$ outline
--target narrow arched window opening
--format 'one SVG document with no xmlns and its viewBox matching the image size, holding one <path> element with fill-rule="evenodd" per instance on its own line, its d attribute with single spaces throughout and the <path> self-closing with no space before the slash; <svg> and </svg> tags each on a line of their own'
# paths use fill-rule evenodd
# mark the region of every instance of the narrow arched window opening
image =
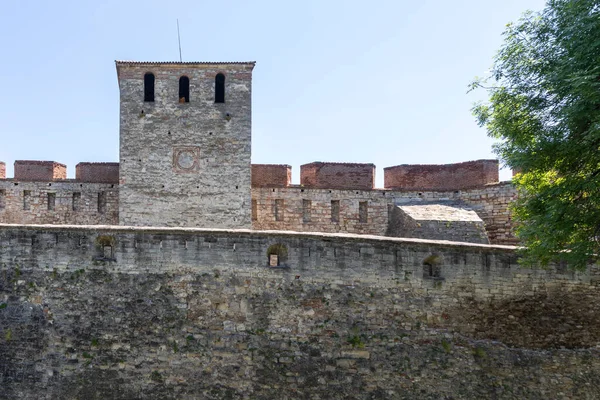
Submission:
<svg viewBox="0 0 600 400">
<path fill-rule="evenodd" d="M 154 90 L 155 78 L 154 74 L 150 73 L 146 73 L 144 76 L 144 101 L 147 102 L 154 102 Z"/>
<path fill-rule="evenodd" d="M 179 103 L 188 103 L 189 101 L 189 78 L 185 76 L 181 76 L 179 82 Z"/>
<path fill-rule="evenodd" d="M 225 103 L 225 76 L 221 73 L 220 73 L 216 75 L 215 80 L 215 103 Z"/>
</svg>

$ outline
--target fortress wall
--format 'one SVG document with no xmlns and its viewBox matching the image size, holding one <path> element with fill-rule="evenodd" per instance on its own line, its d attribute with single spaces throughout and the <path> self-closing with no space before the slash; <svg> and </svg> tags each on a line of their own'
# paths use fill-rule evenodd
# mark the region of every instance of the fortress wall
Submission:
<svg viewBox="0 0 600 400">
<path fill-rule="evenodd" d="M 292 187 L 288 188 L 252 188 L 252 197 L 256 202 L 257 219 L 253 223 L 253 228 L 263 230 L 286 230 L 304 232 L 326 232 L 333 233 L 337 232 L 385 235 L 388 222 L 387 212 L 388 206 L 393 200 L 393 196 L 390 192 L 382 190 L 337 190 Z M 361 223 L 359 217 L 359 202 L 367 202 L 367 223 Z M 332 201 L 339 201 L 339 215 L 338 222 L 332 221 Z M 276 212 L 279 212 L 280 220 L 276 219 Z"/>
<path fill-rule="evenodd" d="M 336 189 L 355 189 L 368 190 L 374 188 L 375 178 L 375 164 L 342 163 L 320 162 L 314 162 L 309 164 L 305 164 L 301 166 L 301 183 L 304 187 L 311 188 Z"/>
<path fill-rule="evenodd" d="M 0 222 L 5 223 L 28 224 L 118 224 L 118 187 L 114 184 L 86 183 L 70 180 L 47 182 L 26 182 L 7 179 L 0 181 Z"/>
<path fill-rule="evenodd" d="M 6 177 L 6 168 L 5 163 L 0 161 L 0 179 L 5 179 Z"/>
<path fill-rule="evenodd" d="M 563 299 L 565 293 L 586 293 L 595 289 L 599 274 L 596 267 L 577 273 L 562 269 L 519 269 L 512 248 L 361 236 L 245 231 L 111 227 L 0 226 L 0 399 L 109 398 L 113 399 L 278 398 L 466 398 L 554 398 L 559 391 L 566 398 L 596 398 L 600 361 L 597 350 L 547 347 L 549 336 L 527 321 L 525 315 L 546 315 L 556 324 L 557 314 L 545 314 L 542 298 Z M 490 315 L 495 327 L 492 338 L 479 336 L 490 324 L 464 319 L 465 314 L 501 313 L 514 298 L 521 312 L 510 311 L 512 318 Z M 274 243 L 286 247 L 287 259 L 279 268 L 268 267 L 267 251 Z M 502 335 L 502 322 L 519 329 L 521 343 L 515 346 Z M 586 310 L 598 310 L 598 297 L 586 297 Z M 596 333 L 586 326 L 570 330 Z M 434 265 L 435 278 L 425 261 Z M 535 313 L 522 308 L 529 302 Z"/>
<path fill-rule="evenodd" d="M 514 236 L 514 225 L 510 213 L 509 206 L 516 198 L 517 192 L 513 184 L 509 182 L 499 182 L 501 183 L 488 185 L 482 188 L 459 191 L 459 196 L 461 200 L 470 205 L 471 205 L 485 223 L 487 232 L 490 239 L 491 243 L 515 245 L 519 243 L 518 239 Z"/>
<path fill-rule="evenodd" d="M 486 184 L 495 183 L 499 182 L 498 160 L 477 160 L 453 164 L 433 165 L 401 165 L 384 168 L 384 187 L 390 189 L 415 190 L 459 190 L 480 187 Z"/>
<path fill-rule="evenodd" d="M 290 165 L 268 164 L 251 164 L 252 172 L 252 179 L 251 183 L 252 187 L 288 187 L 291 183 L 292 168 Z"/>
<path fill-rule="evenodd" d="M 76 180 L 82 182 L 105 183 L 119 183 L 119 163 L 109 162 L 81 162 L 76 165 Z"/>
<path fill-rule="evenodd" d="M 353 190 L 317 189 L 299 187 L 275 188 L 252 187 L 252 200 L 254 212 L 253 229 L 264 230 L 274 229 L 307 232 L 337 232 L 385 235 L 388 227 L 388 207 L 410 201 L 432 201 L 459 200 L 473 207 L 484 222 L 491 243 L 502 244 L 516 244 L 508 207 L 517 194 L 511 183 L 500 183 L 475 189 L 452 191 L 429 191 Z M 85 183 L 72 180 L 57 182 L 18 182 L 14 180 L 0 180 L 0 223 L 108 224 L 117 224 L 119 196 L 119 189 L 117 184 Z M 339 217 L 337 221 L 332 221 L 332 201 L 338 201 Z M 98 212 L 98 197 L 101 192 L 106 193 L 103 198 L 105 202 L 105 212 Z M 48 210 L 48 193 L 55 193 L 55 210 Z M 77 212 L 72 210 L 75 193 L 80 193 L 80 198 L 75 200 L 80 207 Z M 28 201 L 30 209 L 24 210 L 24 191 L 29 191 Z M 361 222 L 361 202 L 364 208 Z"/>
<path fill-rule="evenodd" d="M 485 223 L 491 243 L 502 244 L 515 244 L 516 240 L 513 235 L 508 205 L 514 198 L 516 194 L 514 187 L 509 183 L 501 183 L 494 185 L 487 185 L 476 189 L 445 191 L 422 191 L 362 190 L 333 190 L 296 187 L 282 188 L 252 188 L 252 198 L 256 205 L 256 218 L 253 222 L 253 229 L 266 230 L 274 229 L 307 232 L 338 232 L 385 235 L 388 224 L 388 207 L 410 201 L 461 201 L 472 206 Z M 339 201 L 339 222 L 332 222 L 332 201 Z M 367 202 L 367 222 L 360 222 L 360 202 Z M 275 217 L 279 213 L 280 221 Z"/>
<path fill-rule="evenodd" d="M 67 178 L 67 172 L 66 165 L 52 161 L 15 160 L 14 165 L 14 176 L 15 180 L 28 181 L 42 181 L 63 180 Z"/>
</svg>

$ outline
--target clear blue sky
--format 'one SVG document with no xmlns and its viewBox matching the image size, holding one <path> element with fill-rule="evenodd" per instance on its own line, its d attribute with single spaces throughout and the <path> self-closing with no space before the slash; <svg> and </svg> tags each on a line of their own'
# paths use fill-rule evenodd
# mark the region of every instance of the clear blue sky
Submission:
<svg viewBox="0 0 600 400">
<path fill-rule="evenodd" d="M 483 93 L 465 94 L 470 80 L 486 73 L 502 41 L 501 34 L 507 22 L 514 21 L 527 9 L 540 10 L 545 5 L 543 0 L 373 1 L 336 0 L 268 1 L 157 1 L 101 0 L 3 1 L 0 7 L 0 82 L 0 160 L 7 162 L 7 176 L 12 177 L 12 165 L 15 159 L 53 160 L 67 164 L 70 178 L 74 176 L 75 166 L 79 161 L 118 161 L 119 95 L 114 60 L 173 61 L 178 59 L 176 19 L 180 21 L 184 61 L 257 61 L 253 83 L 253 163 L 284 163 L 293 165 L 293 182 L 299 182 L 299 165 L 313 161 L 370 162 L 377 164 L 377 186 L 382 186 L 383 167 L 409 163 L 447 163 L 494 157 L 491 149 L 492 141 L 476 124 L 470 110 L 476 100 L 485 98 Z M 508 170 L 500 175 L 504 180 L 509 178 Z"/>
</svg>

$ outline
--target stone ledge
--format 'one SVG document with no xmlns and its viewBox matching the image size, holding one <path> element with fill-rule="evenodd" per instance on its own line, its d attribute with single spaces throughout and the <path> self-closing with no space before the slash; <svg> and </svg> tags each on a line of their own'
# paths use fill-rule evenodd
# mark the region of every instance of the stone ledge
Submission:
<svg viewBox="0 0 600 400">
<path fill-rule="evenodd" d="M 480 250 L 499 250 L 512 253 L 519 248 L 518 246 L 481 244 L 440 240 L 432 240 L 413 238 L 398 238 L 382 236 L 358 234 L 336 233 L 306 232 L 267 230 L 235 229 L 220 229 L 173 227 L 151 227 L 108 225 L 54 225 L 46 224 L 42 225 L 36 224 L 0 224 L 0 229 L 5 230 L 15 229 L 30 230 L 75 231 L 85 231 L 90 230 L 108 232 L 125 232 L 179 234 L 203 234 L 257 236 L 265 236 L 297 238 L 340 240 L 387 243 L 408 244 L 428 246 L 449 247 Z"/>
</svg>

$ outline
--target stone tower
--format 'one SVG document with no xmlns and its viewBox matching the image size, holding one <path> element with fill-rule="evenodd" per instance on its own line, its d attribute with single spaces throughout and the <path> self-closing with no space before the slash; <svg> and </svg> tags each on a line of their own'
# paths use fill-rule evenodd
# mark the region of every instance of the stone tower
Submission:
<svg viewBox="0 0 600 400">
<path fill-rule="evenodd" d="M 211 228 L 251 228 L 251 81 L 254 62 L 213 63 L 199 62 L 144 62 L 116 61 L 120 93 L 120 150 L 119 221 L 120 225 L 206 227 Z"/>
</svg>

